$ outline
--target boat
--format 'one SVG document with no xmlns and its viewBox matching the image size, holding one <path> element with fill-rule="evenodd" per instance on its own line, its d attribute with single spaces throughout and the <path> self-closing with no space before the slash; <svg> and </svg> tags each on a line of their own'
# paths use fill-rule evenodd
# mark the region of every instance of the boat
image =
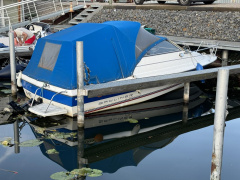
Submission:
<svg viewBox="0 0 240 180">
<path fill-rule="evenodd" d="M 95 135 L 89 135 L 89 132 L 87 137 L 94 137 L 99 130 L 99 129 L 103 129 L 103 125 L 107 130 L 101 130 L 101 133 L 105 134 L 111 131 L 122 130 L 131 124 L 135 122 L 140 123 L 142 128 L 140 132 L 144 132 L 151 129 L 147 128 L 142 131 L 143 127 L 155 126 L 155 128 L 160 127 L 164 124 L 166 125 L 172 123 L 172 116 L 176 122 L 176 117 L 180 122 L 182 117 L 183 104 L 183 100 L 182 95 L 184 90 L 185 89 L 181 88 L 163 95 L 158 98 L 153 99 L 145 102 L 124 107 L 95 113 L 91 114 L 87 114 L 85 118 L 85 129 L 91 129 L 91 132 Z M 204 112 L 210 109 L 211 105 L 204 96 L 203 92 L 195 85 L 190 87 L 190 91 L 188 108 L 189 112 L 189 118 L 197 117 Z M 34 121 L 36 125 L 40 124 L 44 121 L 54 122 L 58 122 L 57 125 L 58 129 L 67 129 L 72 131 L 77 129 L 77 120 L 70 117 L 60 116 L 55 116 L 51 117 L 47 117 L 50 119 L 42 118 L 38 118 L 38 121 Z M 159 116 L 165 117 L 167 114 L 168 118 L 162 118 L 161 122 L 159 122 Z M 57 128 L 54 126 L 46 128 L 49 130 Z M 199 106 L 205 102 L 205 106 Z M 111 125 L 112 129 L 107 127 Z M 156 120 L 152 120 L 156 117 Z M 148 119 L 151 119 L 150 123 Z M 123 125 L 127 123 L 127 126 Z M 155 125 L 162 124 L 159 126 Z M 170 114 L 175 114 L 174 116 Z M 136 120 L 133 122 L 131 120 Z M 130 129 L 133 127 L 131 125 Z M 35 117 L 32 119 L 36 119 Z M 46 125 L 45 123 L 42 125 Z"/>
<path fill-rule="evenodd" d="M 32 32 L 33 32 L 36 37 L 36 38 L 35 42 L 31 45 L 23 46 L 15 46 L 17 58 L 16 56 L 16 73 L 20 73 L 19 72 L 24 70 L 29 62 L 30 61 L 19 57 L 22 56 L 31 56 L 32 53 L 36 43 L 38 39 L 46 36 L 52 34 L 51 27 L 49 24 L 40 22 L 33 22 L 29 24 L 24 27 Z M 6 44 L 0 43 L 0 53 L 2 57 L 0 59 L 8 57 L 9 56 L 9 52 L 10 50 L 8 46 L 9 46 L 9 38 L 7 37 L 0 37 L 0 41 L 4 42 Z M 1 69 L 0 70 L 0 79 L 11 79 L 11 75 L 10 68 L 9 59 L 7 58 L 7 59 L 3 64 Z"/>
<path fill-rule="evenodd" d="M 77 116 L 77 89 L 76 56 L 76 41 L 83 41 L 83 53 L 85 73 L 85 85 L 88 86 L 116 81 L 121 81 L 163 75 L 177 73 L 194 70 L 198 67 L 206 66 L 216 60 L 216 56 L 214 53 L 206 54 L 201 54 L 197 52 L 186 51 L 166 38 L 154 35 L 145 30 L 139 22 L 123 21 L 109 21 L 102 23 L 82 23 L 64 30 L 39 39 L 29 64 L 19 77 L 26 96 L 35 100 L 41 98 L 43 103 L 29 108 L 30 112 L 44 117 L 65 114 L 72 117 Z M 174 84 L 158 87 L 150 88 L 124 93 L 92 98 L 84 97 L 84 110 L 86 114 L 127 106 L 145 101 L 160 96 L 183 86 L 183 84 Z"/>
<path fill-rule="evenodd" d="M 49 35 L 52 34 L 51 27 L 49 24 L 41 22 L 33 22 L 29 24 L 24 27 L 29 30 L 34 33 L 34 34 L 36 37 L 36 39 L 38 39 Z"/>
<path fill-rule="evenodd" d="M 33 44 L 21 46 L 15 45 L 15 50 L 16 56 L 31 56 L 37 42 L 39 38 L 41 38 L 49 35 L 52 34 L 50 25 L 45 23 L 39 22 L 33 22 L 29 24 L 28 24 L 24 27 L 32 32 L 33 32 L 36 37 L 36 39 L 33 43 Z M 9 37 L 5 36 L 0 36 L 0 59 L 7 58 L 9 57 L 10 52 L 9 41 Z"/>
<path fill-rule="evenodd" d="M 11 79 L 11 74 L 10 61 L 11 60 L 7 59 L 3 62 L 1 69 L 0 70 L 0 77 L 1 81 L 3 79 Z M 26 67 L 29 61 L 29 60 L 17 57 L 16 58 L 16 73 L 20 73 L 18 72 L 23 71 Z"/>
<path fill-rule="evenodd" d="M 10 57 L 10 52 L 9 41 L 9 37 L 5 36 L 1 36 L 0 39 L 0 45 L 1 43 L 0 50 L 0 60 L 5 59 Z M 18 56 L 24 57 L 27 56 L 31 56 L 34 48 L 35 48 L 35 44 L 31 44 L 29 45 L 19 46 L 15 46 L 15 55 Z"/>
</svg>

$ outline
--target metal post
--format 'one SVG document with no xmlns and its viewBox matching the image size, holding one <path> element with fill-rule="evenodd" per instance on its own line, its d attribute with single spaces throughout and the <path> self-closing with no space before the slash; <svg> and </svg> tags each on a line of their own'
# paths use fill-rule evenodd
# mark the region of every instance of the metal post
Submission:
<svg viewBox="0 0 240 180">
<path fill-rule="evenodd" d="M 11 18 L 9 17 L 7 9 L 5 9 L 6 15 L 8 17 L 9 29 L 9 30 L 12 29 L 11 22 Z"/>
<path fill-rule="evenodd" d="M 28 2 L 27 5 L 29 11 L 30 19 L 31 17 L 30 21 L 32 21 L 32 16 L 30 8 Z"/>
<path fill-rule="evenodd" d="M 228 64 L 228 50 L 223 50 L 222 53 L 222 66 L 227 66 Z"/>
<path fill-rule="evenodd" d="M 227 99 L 228 83 L 229 75 L 229 71 L 230 70 L 222 68 L 224 69 L 219 69 L 218 73 L 217 82 L 216 103 L 215 107 L 214 126 L 213 144 L 212 157 L 211 170 L 211 174 L 210 179 L 213 180 L 220 180 L 221 178 L 222 155 L 223 149 L 224 130 L 225 126 L 226 111 Z"/>
<path fill-rule="evenodd" d="M 84 71 L 83 54 L 83 43 L 82 41 L 78 41 L 76 44 L 77 62 L 77 111 L 78 113 L 77 118 L 77 122 L 79 127 L 84 127 L 84 98 L 83 94 L 84 88 Z"/>
<path fill-rule="evenodd" d="M 14 37 L 14 33 L 11 29 L 9 32 L 9 37 L 10 53 L 10 61 L 11 77 L 11 88 L 12 94 L 14 97 L 17 93 L 17 89 L 16 76 L 16 68 L 15 53 Z"/>
<path fill-rule="evenodd" d="M 84 8 L 87 8 L 85 0 L 84 1 Z"/>
<path fill-rule="evenodd" d="M 38 20 L 39 23 L 40 21 L 37 9 L 35 3 L 36 2 L 33 2 L 35 10 Z"/>
<path fill-rule="evenodd" d="M 64 11 L 62 3 L 62 1 L 60 0 L 60 4 L 62 9 L 62 15 L 66 14 L 64 12 Z"/>
<path fill-rule="evenodd" d="M 24 4 L 22 4 L 22 22 L 26 21 L 25 20 L 25 17 Z M 26 0 L 21 0 L 24 1 Z"/>
<path fill-rule="evenodd" d="M 70 16 L 70 20 L 72 20 L 72 13 L 74 12 L 72 2 L 70 2 L 70 10 L 69 8 Z"/>
<path fill-rule="evenodd" d="M 1 20 L 1 23 L 2 27 L 5 27 L 5 23 L 4 14 L 3 4 L 3 0 L 1 0 L 0 4 L 1 2 L 0 6 L 2 9 L 0 13 L 1 13 L 1 18 L 2 16 Z M 1 27 L 1 26 L 0 25 L 0 27 Z"/>
<path fill-rule="evenodd" d="M 189 83 L 184 83 L 184 96 L 183 100 L 184 98 L 184 103 L 187 104 L 189 103 L 189 97 L 190 87 L 190 83 L 188 82 Z"/>
<path fill-rule="evenodd" d="M 20 153 L 19 140 L 19 120 L 16 120 L 14 123 L 14 142 L 15 146 L 14 147 L 16 155 L 18 153 Z"/>
<path fill-rule="evenodd" d="M 55 12 L 57 12 L 56 5 L 55 6 L 55 1 L 53 0 L 53 4 L 54 6 Z"/>
</svg>

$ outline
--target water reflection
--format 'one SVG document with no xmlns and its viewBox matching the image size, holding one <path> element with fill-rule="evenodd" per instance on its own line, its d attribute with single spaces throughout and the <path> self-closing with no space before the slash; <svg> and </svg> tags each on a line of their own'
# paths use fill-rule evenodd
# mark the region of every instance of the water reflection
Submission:
<svg viewBox="0 0 240 180">
<path fill-rule="evenodd" d="M 158 149 L 165 147 L 170 143 L 180 134 L 193 130 L 197 121 L 196 118 L 209 111 L 213 104 L 207 99 L 201 97 L 202 93 L 197 87 L 191 87 L 190 101 L 188 107 L 188 118 L 193 120 L 188 120 L 188 123 L 184 125 L 182 122 L 183 110 L 183 90 L 178 90 L 156 99 L 143 103 L 115 110 L 111 110 L 99 113 L 88 115 L 85 120 L 85 129 L 77 128 L 77 123 L 75 119 L 64 117 L 39 118 L 26 116 L 24 118 L 30 125 L 36 137 L 44 141 L 40 146 L 41 152 L 48 158 L 60 165 L 68 171 L 79 168 L 85 167 L 89 167 L 93 169 L 99 169 L 105 172 L 112 173 L 116 172 L 119 168 L 126 166 L 136 166 L 149 154 Z M 60 153 L 56 154 L 48 154 L 47 151 L 51 149 L 55 149 Z M 198 122 L 201 123 L 203 119 Z"/>
<path fill-rule="evenodd" d="M 195 151 L 209 153 L 209 157 L 205 155 L 198 156 L 206 161 L 200 168 L 208 166 L 207 163 L 211 158 L 211 142 L 207 146 L 200 144 L 197 150 L 189 148 L 193 144 L 183 143 L 181 134 L 185 133 L 184 138 L 190 136 L 195 133 L 187 133 L 188 132 L 203 128 L 198 137 L 192 137 L 192 143 L 196 141 L 200 136 L 205 137 L 206 127 L 213 124 L 214 114 L 212 114 L 212 104 L 200 90 L 196 87 L 191 87 L 190 103 L 187 107 L 183 105 L 183 90 L 179 90 L 150 101 L 136 105 L 89 115 L 86 118 L 85 129 L 78 129 L 76 119 L 61 116 L 48 118 L 41 118 L 27 114 L 23 118 L 20 116 L 11 117 L 11 113 L 4 113 L 10 118 L 1 119 L 0 130 L 1 135 L 0 140 L 4 137 L 13 137 L 9 147 L 4 147 L 0 146 L 0 152 L 3 152 L 3 157 L 0 158 L 0 171 L 3 173 L 2 169 L 10 170 L 4 174 L 0 174 L 2 179 L 11 179 L 8 173 L 14 171 L 21 172 L 16 175 L 14 179 L 28 179 L 29 175 L 37 179 L 50 179 L 51 174 L 62 171 L 71 171 L 77 168 L 88 167 L 94 169 L 100 169 L 105 173 L 102 179 L 112 179 L 118 175 L 120 179 L 124 170 L 135 175 L 136 171 L 142 176 L 145 176 L 146 172 L 142 172 L 144 167 L 148 171 L 147 176 L 151 176 L 156 170 L 155 166 L 165 168 L 164 173 L 168 175 L 167 171 L 172 165 L 176 163 L 178 157 L 188 152 L 184 159 L 189 158 L 195 158 Z M 17 145 L 25 140 L 39 138 L 43 142 L 40 146 L 26 148 Z M 239 104 L 234 102 L 229 103 L 233 108 L 228 110 L 227 120 L 240 117 L 240 107 L 233 107 Z M 169 166 L 165 166 L 165 162 L 163 158 L 160 164 L 158 161 L 151 161 L 151 165 L 148 164 L 149 159 L 157 159 L 159 155 L 169 156 L 165 160 L 170 163 Z M 6 106 L 11 99 L 3 97 L 0 101 L 3 102 L 1 112 Z M 176 152 L 172 153 L 170 149 L 176 146 L 179 143 Z M 210 142 L 212 137 L 212 127 L 211 132 L 206 138 Z M 42 171 L 37 172 L 37 178 L 35 170 L 37 166 L 42 168 Z M 18 167 L 16 159 L 25 164 Z M 54 148 L 59 153 L 47 153 Z M 19 96 L 17 101 L 25 103 Z M 210 166 L 206 171 L 207 177 L 210 170 Z M 179 152 L 180 147 L 184 147 L 184 151 Z M 152 178 L 159 179 L 157 173 Z M 189 168 L 193 165 L 188 160 Z M 111 174 L 111 178 L 108 178 L 107 172 Z M 188 154 L 194 151 L 193 156 Z M 179 160 L 176 164 L 182 164 Z M 187 119 L 183 116 L 189 115 Z M 131 166 L 137 166 L 137 168 L 129 167 Z M 130 172 L 134 168 L 135 172 Z M 175 175 L 177 180 L 179 175 Z"/>
</svg>

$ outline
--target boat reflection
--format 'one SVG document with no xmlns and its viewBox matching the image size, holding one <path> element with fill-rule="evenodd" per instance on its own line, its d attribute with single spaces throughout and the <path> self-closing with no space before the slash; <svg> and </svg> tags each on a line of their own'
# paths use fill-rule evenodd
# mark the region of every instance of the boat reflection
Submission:
<svg viewBox="0 0 240 180">
<path fill-rule="evenodd" d="M 183 99 L 182 100 L 183 90 L 181 89 L 167 94 L 156 99 L 139 104 L 119 109 L 111 110 L 96 114 L 88 115 L 85 120 L 85 129 L 78 129 L 76 120 L 68 117 L 37 118 L 25 117 L 25 119 L 30 125 L 36 137 L 41 139 L 45 142 L 39 146 L 44 155 L 64 168 L 69 171 L 86 165 L 91 168 L 100 169 L 104 172 L 110 173 L 114 173 L 120 168 L 126 166 L 135 166 L 149 154 L 158 149 L 165 147 L 175 139 L 180 134 L 190 131 L 196 127 L 190 121 L 194 120 L 211 109 L 212 104 L 207 98 L 201 98 L 202 92 L 195 86 L 191 88 L 190 101 L 188 107 L 188 117 L 190 120 L 185 125 L 182 121 Z M 57 154 L 47 154 L 46 151 L 55 148 L 59 153 Z"/>
</svg>

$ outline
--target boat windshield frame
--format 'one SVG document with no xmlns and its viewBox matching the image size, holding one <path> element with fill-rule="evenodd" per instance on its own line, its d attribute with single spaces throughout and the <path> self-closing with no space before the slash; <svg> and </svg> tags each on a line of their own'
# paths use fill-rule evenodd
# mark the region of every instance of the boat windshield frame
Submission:
<svg viewBox="0 0 240 180">
<path fill-rule="evenodd" d="M 144 57 L 153 56 L 165 54 L 179 52 L 184 51 L 182 48 L 170 40 L 168 39 L 165 40 L 159 43 L 153 47 L 148 51 L 147 52 L 144 56 Z M 161 45 L 161 44 L 166 42 L 170 44 L 168 45 L 173 45 L 171 46 L 175 47 L 175 50 L 171 51 L 167 51 L 156 53 L 151 53 L 150 55 L 149 51 L 150 51 L 157 46 Z"/>
</svg>

